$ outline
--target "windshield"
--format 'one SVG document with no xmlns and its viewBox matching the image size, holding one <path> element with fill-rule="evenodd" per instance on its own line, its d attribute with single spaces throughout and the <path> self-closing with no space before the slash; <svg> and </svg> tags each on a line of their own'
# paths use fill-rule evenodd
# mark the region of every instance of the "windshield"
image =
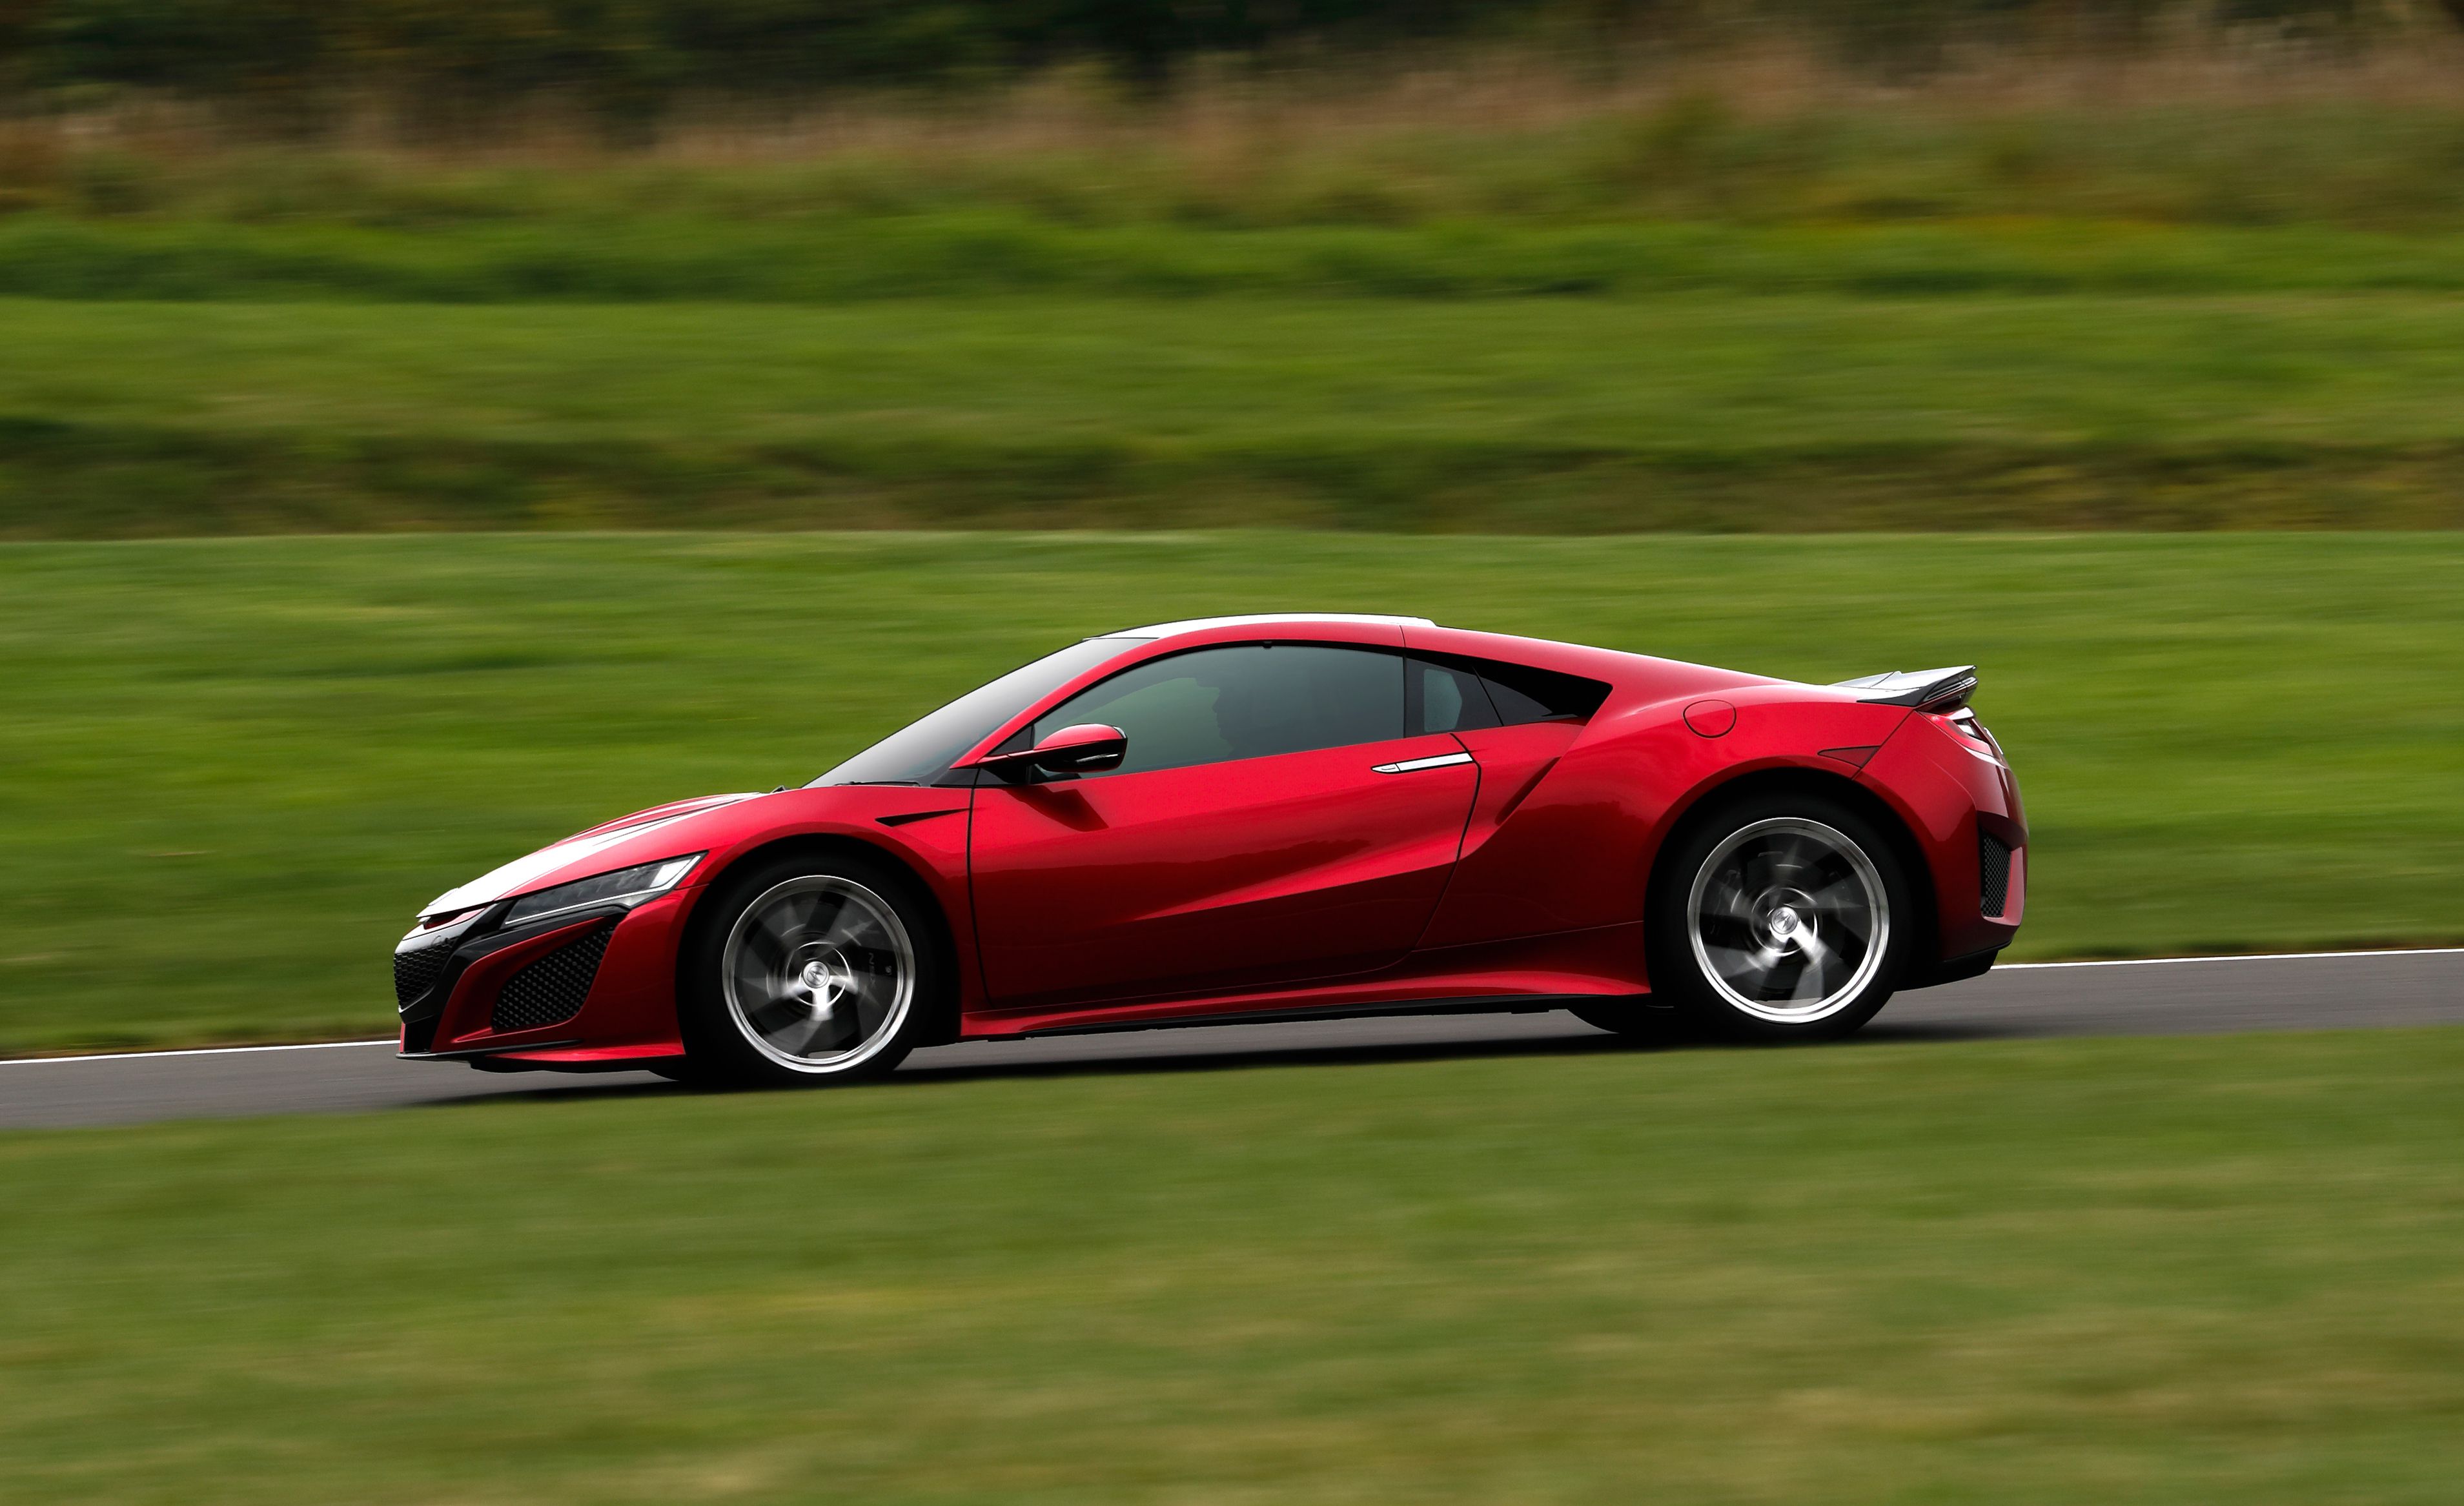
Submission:
<svg viewBox="0 0 2464 1506">
<path fill-rule="evenodd" d="M 843 763 L 812 782 L 814 786 L 867 784 L 923 784 L 937 778 L 957 759 L 1010 718 L 1078 675 L 1116 655 L 1139 638 L 1089 638 L 1009 673 L 935 711 Z"/>
</svg>

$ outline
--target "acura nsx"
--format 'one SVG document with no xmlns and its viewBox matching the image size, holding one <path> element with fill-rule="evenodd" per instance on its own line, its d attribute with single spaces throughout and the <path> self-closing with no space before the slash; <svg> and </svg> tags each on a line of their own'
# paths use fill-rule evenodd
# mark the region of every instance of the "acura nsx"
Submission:
<svg viewBox="0 0 2464 1506">
<path fill-rule="evenodd" d="M 1880 674 L 1819 686 L 1604 649 L 1442 628 L 1421 618 L 1308 614 L 1191 620 L 1108 633 L 1064 647 L 942 706 L 800 787 L 685 800 L 627 815 L 541 849 L 432 900 L 393 955 L 402 1054 L 505 1070 L 648 1068 L 689 1080 L 732 1084 L 839 1082 L 888 1073 L 913 1048 L 968 1039 L 1387 1013 L 1568 1009 L 1600 1028 L 1642 1036 L 1676 1027 L 1765 1040 L 1826 1038 L 1855 1030 L 1895 993 L 1982 973 L 2015 935 L 2025 904 L 2028 833 L 2010 763 L 1971 708 L 1972 667 Z"/>
</svg>

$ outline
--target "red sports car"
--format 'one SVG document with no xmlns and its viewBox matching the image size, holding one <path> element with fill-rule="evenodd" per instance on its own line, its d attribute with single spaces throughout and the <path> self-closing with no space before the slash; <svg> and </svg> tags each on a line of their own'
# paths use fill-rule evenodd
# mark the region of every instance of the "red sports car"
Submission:
<svg viewBox="0 0 2464 1506">
<path fill-rule="evenodd" d="M 1361 1014 L 1566 1008 L 1606 1030 L 1646 1034 L 1676 1024 L 1773 1041 L 1837 1036 L 1860 1027 L 1894 992 L 1980 974 L 2014 936 L 2024 906 L 2027 828 L 2001 748 L 1969 708 L 1971 668 L 1878 675 L 1820 687 L 1626 653 L 1438 627 L 1425 619 L 1330 614 L 1196 619 L 1088 637 L 947 704 L 801 787 L 684 801 L 622 817 L 544 849 L 436 898 L 393 959 L 404 1055 L 507 1069 L 642 1067 L 710 1083 L 809 1083 L 886 1074 L 913 1048 L 955 1040 Z"/>
</svg>

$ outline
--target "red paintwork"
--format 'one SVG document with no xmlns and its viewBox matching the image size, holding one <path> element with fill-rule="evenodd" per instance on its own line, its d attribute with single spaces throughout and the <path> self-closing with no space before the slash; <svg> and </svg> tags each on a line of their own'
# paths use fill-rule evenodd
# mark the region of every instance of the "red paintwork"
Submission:
<svg viewBox="0 0 2464 1506">
<path fill-rule="evenodd" d="M 1709 739 L 1721 738 L 1735 727 L 1737 717 L 1736 707 L 1729 701 L 1710 698 L 1690 702 L 1682 713 L 1688 728 L 1700 736 Z"/>
<path fill-rule="evenodd" d="M 1453 736 L 1441 735 L 1054 785 L 992 786 L 977 790 L 971 860 L 979 951 L 988 995 L 1000 1012 L 1165 992 L 1241 989 L 1371 971 L 1400 960 L 1422 935 L 1452 870 L 1480 771 L 1468 764 L 1399 776 L 1374 773 L 1371 765 L 1462 751 Z"/>
<path fill-rule="evenodd" d="M 605 919 L 592 919 L 555 929 L 490 955 L 471 966 L 455 986 L 436 1033 L 433 1050 L 453 1051 L 496 1041 L 547 1040 L 559 1038 L 557 1028 L 498 1032 L 490 1030 L 490 1015 L 497 993 L 510 976 L 539 957 L 607 924 Z"/>
<path fill-rule="evenodd" d="M 483 960 L 458 983 L 433 1043 L 440 1052 L 504 1043 L 507 1059 L 576 1067 L 676 1054 L 675 959 L 693 908 L 729 868 L 777 842 L 820 839 L 860 844 L 913 873 L 936 901 L 955 945 L 959 1033 L 975 1037 L 1226 1014 L 1639 993 L 1649 987 L 1639 922 L 1653 858 L 1684 811 L 1733 779 L 1782 770 L 1863 787 L 1902 819 L 1935 895 L 1933 963 L 2007 945 L 2025 913 L 2026 821 L 2008 766 L 1946 718 L 1857 701 L 1853 693 L 1594 648 L 1436 628 L 1297 619 L 1209 627 L 1137 643 L 1019 712 L 969 752 L 979 758 L 1075 692 L 1146 658 L 1215 642 L 1368 643 L 1522 664 L 1605 680 L 1613 689 L 1594 716 L 1189 767 L 1037 785 L 809 786 L 753 798 L 679 802 L 591 829 L 599 838 L 650 819 L 674 818 L 540 874 L 517 893 L 694 851 L 710 853 L 684 887 L 623 918 L 581 1015 L 536 1031 L 492 1037 L 486 1026 L 495 988 L 523 963 L 580 933 L 569 927 Z M 1977 913 L 1979 825 L 2017 849 L 2005 915 Z M 1371 766 L 1459 750 L 1475 762 L 1390 777 Z M 523 1042 L 580 1042 L 523 1052 Z"/>
<path fill-rule="evenodd" d="M 1926 851 L 1937 892 L 1937 914 L 1943 956 L 1955 957 L 2006 944 L 2023 917 L 2026 824 L 2015 782 L 2007 766 L 1992 758 L 1942 717 L 1911 713 L 1899 735 L 1887 741 L 1859 776 L 1901 813 Z M 1979 862 L 1976 835 L 1981 824 L 1991 828 L 2014 848 L 2012 888 L 2003 917 L 1985 919 L 1966 897 L 1978 893 Z"/>
</svg>

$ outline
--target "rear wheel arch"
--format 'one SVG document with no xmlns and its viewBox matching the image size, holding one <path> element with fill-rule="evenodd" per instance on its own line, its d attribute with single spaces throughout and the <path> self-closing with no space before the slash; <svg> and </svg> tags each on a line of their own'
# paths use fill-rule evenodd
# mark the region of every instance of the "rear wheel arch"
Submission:
<svg viewBox="0 0 2464 1506">
<path fill-rule="evenodd" d="M 722 919 L 707 901 L 737 877 L 791 858 L 846 858 L 882 869 L 903 881 L 927 922 L 930 943 L 953 986 L 944 990 L 947 996 L 931 1004 L 939 1016 L 929 1021 L 920 1044 L 945 1044 L 959 1038 L 959 988 L 955 986 L 960 964 L 952 922 L 934 886 L 913 864 L 890 848 L 850 835 L 820 832 L 782 836 L 744 851 L 709 876 L 686 920 L 685 941 L 677 951 L 679 999 L 684 984 L 682 972 L 696 950 L 693 943 L 703 928 Z"/>
<path fill-rule="evenodd" d="M 1873 823 L 1890 844 L 1909 885 L 1916 891 L 1917 910 L 1908 958 L 1911 972 L 1931 968 L 1939 960 L 1938 897 L 1931 866 L 1907 821 L 1884 798 L 1852 778 L 1826 770 L 1793 765 L 1749 771 L 1698 791 L 1669 824 L 1656 847 L 1646 885 L 1646 906 L 1657 903 L 1666 884 L 1683 881 L 1668 859 L 1698 828 L 1747 801 L 1774 795 L 1807 794 L 1842 804 Z"/>
</svg>

